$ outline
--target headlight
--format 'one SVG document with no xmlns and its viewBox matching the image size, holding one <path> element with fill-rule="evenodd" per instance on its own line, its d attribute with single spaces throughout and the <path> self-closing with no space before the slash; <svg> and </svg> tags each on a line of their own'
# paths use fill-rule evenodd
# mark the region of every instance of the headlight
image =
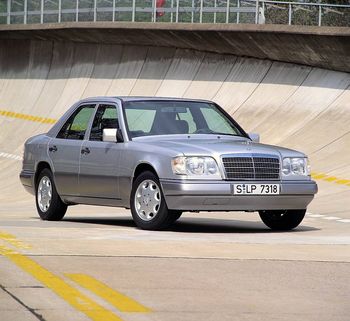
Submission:
<svg viewBox="0 0 350 321">
<path fill-rule="evenodd" d="M 216 162 L 212 157 L 188 157 L 180 156 L 172 159 L 172 167 L 174 174 L 181 175 L 196 177 L 200 177 L 208 179 L 222 179 Z"/>
<path fill-rule="evenodd" d="M 297 175 L 301 176 L 301 175 L 305 176 L 309 176 L 310 174 L 310 167 L 309 163 L 308 158 L 284 158 L 283 161 L 282 167 L 282 171 L 283 175 Z"/>
</svg>

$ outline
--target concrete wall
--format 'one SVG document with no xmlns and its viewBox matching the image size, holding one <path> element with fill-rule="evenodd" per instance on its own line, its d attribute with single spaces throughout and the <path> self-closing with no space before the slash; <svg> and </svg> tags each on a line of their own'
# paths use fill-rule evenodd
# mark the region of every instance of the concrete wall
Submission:
<svg viewBox="0 0 350 321">
<path fill-rule="evenodd" d="M 213 100 L 222 106 L 248 131 L 260 132 L 263 142 L 277 144 L 298 149 L 308 153 L 320 185 L 320 193 L 310 209 L 320 212 L 350 211 L 350 74 L 297 64 L 186 49 L 166 47 L 87 43 L 48 39 L 42 40 L 25 39 L 13 40 L 1 39 L 0 44 L 0 152 L 21 156 L 24 141 L 30 136 L 48 130 L 51 125 L 44 119 L 31 119 L 28 114 L 56 120 L 72 104 L 80 98 L 99 95 L 145 95 L 202 98 Z M 0 184 L 1 198 L 13 198 L 17 200 L 22 191 L 17 177 L 21 162 L 0 156 Z M 17 114 L 10 114 L 6 110 Z"/>
</svg>

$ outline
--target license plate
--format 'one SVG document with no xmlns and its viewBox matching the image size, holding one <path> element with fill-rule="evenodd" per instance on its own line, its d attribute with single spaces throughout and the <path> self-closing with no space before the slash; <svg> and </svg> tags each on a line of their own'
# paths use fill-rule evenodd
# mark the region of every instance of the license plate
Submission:
<svg viewBox="0 0 350 321">
<path fill-rule="evenodd" d="M 280 185 L 278 184 L 233 184 L 233 194 L 238 195 L 275 195 L 280 194 Z"/>
</svg>

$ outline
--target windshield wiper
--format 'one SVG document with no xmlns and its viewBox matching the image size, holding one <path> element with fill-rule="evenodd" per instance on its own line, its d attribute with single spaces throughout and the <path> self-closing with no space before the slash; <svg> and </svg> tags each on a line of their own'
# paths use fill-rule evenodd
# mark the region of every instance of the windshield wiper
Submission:
<svg viewBox="0 0 350 321">
<path fill-rule="evenodd" d="M 235 136 L 238 137 L 245 137 L 245 136 L 238 134 L 223 133 L 221 132 L 213 132 L 210 134 L 221 135 Z"/>
</svg>

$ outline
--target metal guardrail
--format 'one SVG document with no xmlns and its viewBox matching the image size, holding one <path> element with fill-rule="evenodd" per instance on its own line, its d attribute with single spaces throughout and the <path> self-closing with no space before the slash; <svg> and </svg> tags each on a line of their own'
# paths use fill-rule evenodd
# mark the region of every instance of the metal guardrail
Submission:
<svg viewBox="0 0 350 321">
<path fill-rule="evenodd" d="M 166 22 L 213 23 L 247 23 L 305 25 L 350 26 L 350 5 L 340 5 L 317 3 L 309 3 L 298 1 L 247 0 L 0 0 L 0 24 L 58 23 L 69 21 L 95 21 Z"/>
</svg>

